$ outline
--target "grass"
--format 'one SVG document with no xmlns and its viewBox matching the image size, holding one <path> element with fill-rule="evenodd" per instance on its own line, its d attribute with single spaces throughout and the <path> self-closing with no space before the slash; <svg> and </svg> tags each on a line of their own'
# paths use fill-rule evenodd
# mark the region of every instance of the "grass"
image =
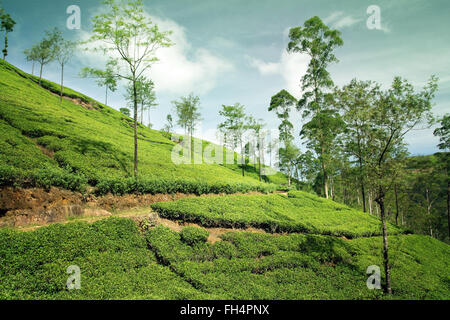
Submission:
<svg viewBox="0 0 450 320">
<path fill-rule="evenodd" d="M 382 264 L 381 237 L 362 238 L 349 240 L 329 236 L 302 234 L 280 235 L 228 232 L 222 236 L 222 240 L 212 244 L 204 242 L 204 237 L 194 237 L 196 241 L 186 241 L 186 235 L 200 234 L 206 231 L 188 229 L 181 234 L 159 225 L 143 235 L 132 220 L 120 218 L 111 218 L 90 224 L 77 222 L 63 225 L 54 225 L 26 233 L 7 229 L 0 229 L 0 299 L 189 299 L 382 299 L 386 298 L 405 299 L 450 299 L 450 269 L 448 264 L 449 246 L 427 236 L 413 235 L 390 236 L 391 249 L 393 297 L 384 296 L 381 290 L 369 290 L 366 286 L 366 270 L 368 266 Z M 81 273 L 81 289 L 68 291 L 65 285 L 69 276 L 66 271 L 70 265 L 79 265 Z"/>
<path fill-rule="evenodd" d="M 57 95 L 52 92 L 57 92 L 58 85 L 44 80 L 41 88 L 37 83 L 37 78 L 25 73 L 4 61 L 0 61 L 0 161 L 0 170 L 2 174 L 1 185 L 42 186 L 53 185 L 83 191 L 89 186 L 99 187 L 99 192 L 136 193 L 141 191 L 130 178 L 133 174 L 133 157 L 134 151 L 132 122 L 130 118 L 115 110 L 68 88 L 64 88 L 65 95 L 80 102 L 79 104 L 64 98 L 61 106 Z M 231 189 L 241 191 L 275 188 L 269 184 L 260 184 L 254 167 L 248 166 L 247 177 L 241 177 L 239 165 L 211 165 L 207 164 L 191 165 L 184 164 L 176 165 L 171 161 L 171 153 L 175 143 L 159 132 L 139 125 L 139 161 L 140 179 L 146 183 L 145 191 L 155 192 L 150 181 L 156 181 L 155 184 L 172 184 L 165 192 L 199 192 L 193 188 L 197 185 L 208 185 L 213 192 L 221 192 Z M 282 184 L 287 182 L 286 177 L 280 173 L 268 177 L 268 182 Z M 41 180 L 34 179 L 36 172 L 40 173 Z M 189 190 L 182 189 L 179 184 L 188 186 Z M 62 176 L 67 176 L 71 183 L 63 180 Z M 203 147 L 207 146 L 209 142 L 204 142 Z"/>
<path fill-rule="evenodd" d="M 342 236 L 349 238 L 380 235 L 381 231 L 379 219 L 375 217 L 329 200 L 323 199 L 308 193 L 300 191 L 290 191 L 289 196 L 281 195 L 241 195 L 222 197 L 209 197 L 182 199 L 174 202 L 155 203 L 151 207 L 158 212 L 161 217 L 174 220 L 193 222 L 208 227 L 218 227 L 241 228 L 253 227 L 263 229 L 269 232 L 298 232 L 327 235 Z M 400 233 L 404 231 L 393 225 L 388 225 L 389 234 Z"/>
</svg>

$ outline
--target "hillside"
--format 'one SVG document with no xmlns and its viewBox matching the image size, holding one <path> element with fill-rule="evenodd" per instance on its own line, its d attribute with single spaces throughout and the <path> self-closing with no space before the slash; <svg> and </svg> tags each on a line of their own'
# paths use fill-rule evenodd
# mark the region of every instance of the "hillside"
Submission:
<svg viewBox="0 0 450 320">
<path fill-rule="evenodd" d="M 301 233 L 270 234 L 255 230 L 251 232 L 225 229 L 218 242 L 206 242 L 208 231 L 191 226 L 184 227 L 180 233 L 165 226 L 148 222 L 139 228 L 131 219 L 109 218 L 92 224 L 77 222 L 64 225 L 57 224 L 30 232 L 22 232 L 9 229 L 0 229 L 0 260 L 2 264 L 0 271 L 0 299 L 274 299 L 278 300 L 311 299 L 450 299 L 450 292 L 448 284 L 450 279 L 448 260 L 450 250 L 448 245 L 430 237 L 418 235 L 398 235 L 389 237 L 392 266 L 393 297 L 383 295 L 382 290 L 369 290 L 366 285 L 368 265 L 382 266 L 382 238 L 378 236 L 360 237 L 350 240 L 340 237 L 321 235 L 322 230 L 311 230 L 311 234 Z M 81 289 L 66 290 L 67 268 L 72 265 L 79 266 L 81 274 Z M 352 228 L 352 221 L 348 217 L 343 219 L 340 228 Z M 312 212 L 311 202 L 306 202 L 305 208 Z M 322 222 L 327 220 L 329 214 L 321 218 Z M 246 207 L 242 204 L 241 209 L 245 212 Z M 368 224 L 372 220 L 366 215 Z"/>
<path fill-rule="evenodd" d="M 111 108 L 66 87 L 62 106 L 56 94 L 58 85 L 45 80 L 40 88 L 35 78 L 0 60 L 0 190 L 8 190 L 2 196 L 15 194 L 17 203 L 22 204 L 48 194 L 61 197 L 59 201 L 40 203 L 43 212 L 30 210 L 27 215 L 38 213 L 49 216 L 50 226 L 31 228 L 26 232 L 10 228 L 0 228 L 0 299 L 296 299 L 450 299 L 449 245 L 427 236 L 413 234 L 404 228 L 388 223 L 391 264 L 393 296 L 385 296 L 382 290 L 369 290 L 366 284 L 368 267 L 373 265 L 383 267 L 381 224 L 379 218 L 338 203 L 301 191 L 290 191 L 286 194 L 261 194 L 273 192 L 287 181 L 283 173 L 268 177 L 270 183 L 260 183 L 256 172 L 250 166 L 243 178 L 238 165 L 175 165 L 171 160 L 171 151 L 176 144 L 158 131 L 139 126 L 139 154 L 141 175 L 138 181 L 131 177 L 133 160 L 133 142 L 132 120 Z M 69 217 L 65 221 L 55 220 L 59 206 L 68 205 L 75 211 L 90 206 L 84 199 L 70 204 L 72 193 L 67 190 L 103 197 L 106 193 L 111 201 L 125 201 L 128 193 L 136 196 L 130 203 L 142 211 L 134 216 L 113 209 L 92 220 L 82 221 L 84 217 Z M 79 266 L 82 280 L 80 290 L 66 290 L 68 266 Z M 22 219 L 26 208 L 18 207 L 10 213 Z M 160 194 L 144 203 L 137 195 Z M 187 196 L 192 193 L 199 195 L 217 193 L 221 196 Z M 0 208 L 0 216 L 10 208 Z M 21 199 L 28 194 L 32 199 Z"/>
<path fill-rule="evenodd" d="M 37 83 L 37 78 L 23 72 L 4 61 L 0 61 L 0 185 L 55 186 L 82 192 L 87 185 L 97 187 L 97 193 L 111 192 L 118 194 L 133 192 L 178 192 L 193 193 L 226 192 L 231 193 L 240 191 L 257 190 L 264 191 L 270 184 L 259 184 L 257 173 L 249 166 L 245 178 L 241 176 L 238 165 L 176 165 L 171 160 L 171 152 L 175 144 L 159 132 L 139 125 L 139 153 L 140 185 L 136 185 L 135 179 L 127 180 L 133 173 L 133 139 L 132 120 L 119 112 L 92 99 L 67 88 L 64 91 L 65 98 L 61 106 L 57 96 L 58 86 L 44 79 L 42 88 Z M 280 184 L 287 183 L 286 178 L 280 173 L 268 178 L 269 182 Z M 204 190 L 198 190 L 198 185 L 202 185 Z M 205 147 L 210 143 L 204 142 Z"/>
</svg>

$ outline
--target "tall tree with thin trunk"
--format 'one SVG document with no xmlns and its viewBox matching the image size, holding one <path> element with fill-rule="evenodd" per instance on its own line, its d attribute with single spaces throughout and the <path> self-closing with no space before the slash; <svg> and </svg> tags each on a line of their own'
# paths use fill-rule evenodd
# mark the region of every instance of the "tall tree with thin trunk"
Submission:
<svg viewBox="0 0 450 320">
<path fill-rule="evenodd" d="M 253 138 L 254 149 L 256 149 L 257 153 L 255 164 L 256 167 L 256 161 L 258 164 L 258 171 L 259 181 L 262 181 L 262 175 L 261 160 L 265 151 L 264 140 L 264 134 L 263 129 L 265 125 L 265 124 L 261 118 L 257 120 L 250 116 L 248 119 L 248 128 L 253 131 L 254 135 L 253 134 L 254 140 Z"/>
<path fill-rule="evenodd" d="M 247 117 L 245 113 L 244 106 L 239 103 L 237 103 L 231 106 L 223 105 L 221 110 L 219 111 L 219 115 L 225 118 L 224 122 L 220 123 L 218 127 L 220 131 L 224 132 L 232 149 L 236 151 L 237 147 L 239 146 L 241 157 L 241 163 L 242 175 L 245 176 L 245 171 L 246 165 L 245 161 L 244 138 L 244 134 L 248 128 L 247 123 Z"/>
<path fill-rule="evenodd" d="M 186 134 L 188 138 L 192 139 L 194 130 L 196 126 L 201 119 L 201 115 L 199 111 L 200 107 L 200 98 L 192 93 L 185 97 L 182 97 L 178 100 L 173 101 L 172 103 L 178 116 L 177 124 L 184 128 Z"/>
<path fill-rule="evenodd" d="M 50 31 L 46 31 L 45 36 L 39 43 L 32 47 L 31 51 L 35 53 L 37 61 L 40 65 L 39 81 L 39 85 L 41 85 L 44 66 L 48 64 L 53 61 L 54 61 L 55 57 L 55 46 L 59 36 L 59 32 L 56 28 Z"/>
<path fill-rule="evenodd" d="M 34 75 L 35 65 L 37 61 L 38 63 L 38 55 L 37 48 L 38 47 L 34 46 L 30 49 L 25 49 L 24 52 L 23 52 L 28 62 L 32 62 L 32 75 Z"/>
<path fill-rule="evenodd" d="M 96 79 L 96 82 L 99 87 L 105 87 L 105 105 L 108 105 L 108 91 L 115 92 L 117 89 L 117 81 L 118 79 L 115 73 L 115 61 L 109 61 L 104 70 L 86 67 L 81 70 L 80 75 L 83 78 L 92 78 Z"/>
<path fill-rule="evenodd" d="M 365 111 L 373 107 L 379 94 L 380 89 L 378 85 L 369 81 L 358 81 L 354 78 L 350 83 L 336 92 L 339 108 L 342 113 L 342 117 L 346 124 L 343 137 L 344 150 L 348 155 L 357 165 L 359 169 L 359 180 L 361 195 L 361 200 L 364 212 L 366 212 L 366 189 L 365 184 L 366 177 L 365 166 L 367 154 L 371 152 L 366 143 L 369 137 L 366 134 L 369 124 L 369 114 Z"/>
<path fill-rule="evenodd" d="M 441 156 L 443 159 L 442 163 L 444 163 L 446 173 L 447 177 L 447 191 L 446 189 L 447 197 L 447 207 L 448 229 L 448 236 L 450 239 L 450 153 L 449 155 L 450 149 L 450 114 L 447 114 L 441 119 L 440 124 L 441 126 L 434 131 L 434 135 L 439 137 L 440 139 L 438 146 L 438 148 L 446 152 Z"/>
<path fill-rule="evenodd" d="M 6 60 L 6 58 L 8 54 L 8 33 L 12 32 L 16 23 L 9 14 L 5 13 L 3 9 L 2 9 L 0 13 L 0 31 L 1 31 L 5 32 L 4 45 L 4 49 L 2 50 L 3 54 L 3 60 L 7 61 Z"/>
<path fill-rule="evenodd" d="M 92 19 L 93 29 L 93 34 L 90 40 L 93 50 L 102 52 L 104 55 L 109 56 L 110 61 L 115 61 L 112 65 L 116 66 L 116 76 L 131 82 L 133 89 L 134 133 L 134 175 L 137 179 L 138 173 L 138 134 L 137 130 L 138 110 L 138 96 L 137 87 L 139 79 L 151 68 L 152 64 L 158 61 L 156 53 L 159 48 L 172 46 L 172 43 L 169 38 L 170 32 L 161 32 L 159 28 L 145 12 L 143 4 L 141 0 L 131 1 L 124 1 L 106 0 L 102 2 L 105 6 L 105 12 L 96 16 Z"/>
<path fill-rule="evenodd" d="M 328 198 L 329 194 L 328 189 L 328 163 L 330 156 L 330 151 L 329 147 L 333 144 L 333 133 L 329 127 L 323 122 L 329 122 L 328 117 L 334 116 L 325 103 L 325 91 L 333 88 L 333 82 L 327 69 L 330 64 L 338 61 L 333 52 L 338 47 L 343 45 L 343 41 L 340 36 L 340 32 L 332 29 L 325 25 L 319 17 L 315 16 L 305 22 L 303 27 L 300 26 L 290 29 L 289 35 L 290 41 L 287 48 L 288 52 L 306 54 L 310 59 L 307 71 L 302 80 L 302 86 L 303 96 L 298 102 L 297 106 L 299 110 L 304 110 L 303 115 L 304 118 L 312 117 L 312 123 L 303 127 L 302 136 L 309 141 L 309 145 L 315 150 L 321 163 L 323 179 L 323 189 L 325 197 Z"/>
<path fill-rule="evenodd" d="M 279 128 L 279 138 L 283 145 L 279 150 L 280 162 L 280 168 L 287 172 L 288 176 L 288 183 L 290 187 L 291 185 L 292 172 L 297 159 L 299 158 L 299 149 L 294 145 L 293 126 L 290 120 L 290 113 L 292 109 L 296 105 L 297 101 L 289 92 L 283 89 L 271 98 L 270 106 L 268 110 L 276 112 L 277 116 L 281 121 Z"/>
<path fill-rule="evenodd" d="M 367 170 L 375 195 L 375 200 L 379 207 L 382 226 L 383 244 L 383 261 L 386 280 L 385 290 L 388 294 L 392 294 L 389 256 L 385 199 L 387 191 L 392 187 L 398 163 L 395 158 L 406 134 L 422 123 L 429 122 L 432 118 L 431 109 L 434 96 L 437 89 L 437 79 L 433 76 L 426 87 L 420 92 L 416 92 L 411 84 L 399 77 L 395 78 L 390 89 L 380 94 L 377 104 L 365 111 L 370 114 L 370 125 L 365 133 L 370 137 L 367 141 L 368 146 L 371 151 L 367 158 Z"/>
<path fill-rule="evenodd" d="M 59 31 L 56 31 L 55 38 L 54 52 L 56 61 L 58 62 L 61 68 L 61 72 L 60 95 L 60 104 L 62 104 L 63 93 L 64 81 L 64 68 L 68 62 L 72 59 L 76 46 L 76 42 L 69 41 L 64 39 Z"/>
</svg>

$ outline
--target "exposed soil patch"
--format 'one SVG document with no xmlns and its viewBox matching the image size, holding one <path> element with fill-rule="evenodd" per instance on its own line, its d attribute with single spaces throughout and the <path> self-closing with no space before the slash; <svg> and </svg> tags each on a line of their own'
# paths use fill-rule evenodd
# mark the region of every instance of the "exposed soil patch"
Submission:
<svg viewBox="0 0 450 320">
<path fill-rule="evenodd" d="M 95 105 L 93 104 L 95 103 L 89 103 L 79 98 L 74 98 L 64 95 L 64 92 L 63 94 L 63 99 L 65 99 L 73 102 L 74 104 L 79 105 L 88 110 L 95 110 L 99 111 L 99 107 Z M 42 88 L 47 90 L 52 94 L 58 97 L 60 97 L 60 94 L 58 93 L 53 92 L 47 88 L 42 87 Z"/>
<path fill-rule="evenodd" d="M 43 153 L 44 154 L 50 158 L 53 159 L 54 157 L 54 151 L 48 149 L 41 145 L 37 144 L 37 145 Z"/>
<path fill-rule="evenodd" d="M 153 226 L 161 225 L 167 227 L 172 230 L 176 232 L 181 232 L 184 227 L 189 226 L 193 226 L 205 229 L 209 232 L 208 242 L 213 244 L 218 241 L 221 241 L 221 236 L 227 232 L 232 231 L 254 233 L 268 233 L 265 231 L 260 229 L 252 228 L 241 229 L 221 228 L 207 228 L 200 225 L 194 223 L 180 222 L 174 221 L 159 217 L 157 213 L 151 212 L 151 209 L 149 209 L 150 213 L 143 215 L 132 216 L 128 217 L 135 221 L 141 226 L 143 221 L 150 221 Z M 124 215 L 120 215 L 121 217 L 125 217 Z M 277 235 L 276 233 L 271 235 Z"/>
<path fill-rule="evenodd" d="M 0 189 L 0 226 L 20 227 L 32 225 L 45 225 L 50 223 L 61 222 L 71 218 L 92 217 L 106 217 L 121 211 L 133 208 L 147 208 L 149 214 L 151 212 L 150 205 L 157 202 L 163 202 L 179 200 L 179 199 L 197 197 L 196 195 L 179 193 L 175 194 L 140 195 L 132 194 L 122 196 L 108 195 L 97 197 L 91 194 L 87 196 L 74 192 L 53 187 L 48 190 L 37 188 L 26 189 L 20 188 L 7 187 Z M 201 197 L 223 196 L 224 195 L 203 195 Z M 130 216 L 134 216 L 133 212 Z"/>
</svg>

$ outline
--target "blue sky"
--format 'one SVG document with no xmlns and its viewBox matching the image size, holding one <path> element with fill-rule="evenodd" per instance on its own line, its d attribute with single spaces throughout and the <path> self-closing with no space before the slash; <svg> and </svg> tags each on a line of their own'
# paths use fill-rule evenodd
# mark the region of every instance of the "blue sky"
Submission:
<svg viewBox="0 0 450 320">
<path fill-rule="evenodd" d="M 173 30 L 174 47 L 160 51 L 158 55 L 161 60 L 148 75 L 155 81 L 159 106 L 151 114 L 153 126 L 158 129 L 164 125 L 166 115 L 173 112 L 171 101 L 191 92 L 201 96 L 203 122 L 196 135 L 212 140 L 214 136 L 213 131 L 221 120 L 217 114 L 222 105 L 239 102 L 245 105 L 248 113 L 267 122 L 269 128 L 277 128 L 278 122 L 275 116 L 267 111 L 271 96 L 283 89 L 287 89 L 297 96 L 301 95 L 300 80 L 306 68 L 307 61 L 303 56 L 286 54 L 287 32 L 291 27 L 302 25 L 308 18 L 317 15 L 331 26 L 340 30 L 345 44 L 335 52 L 340 62 L 330 68 L 331 75 L 337 85 L 343 86 L 353 78 L 378 81 L 387 87 L 396 75 L 405 77 L 419 89 L 433 73 L 440 78 L 440 88 L 435 100 L 434 112 L 439 115 L 450 111 L 450 21 L 448 17 L 450 2 L 446 0 L 423 1 L 411 0 L 370 1 L 360 0 L 327 1 L 273 0 L 220 1 L 212 0 L 144 0 L 146 10 L 162 28 Z M 31 65 L 24 60 L 23 50 L 41 39 L 45 30 L 56 26 L 60 28 L 68 39 L 80 39 L 88 35 L 91 27 L 90 20 L 98 11 L 102 1 L 94 0 L 42 0 L 38 1 L 20 0 L 3 0 L 2 5 L 18 23 L 15 30 L 9 37 L 10 53 L 8 61 L 31 73 Z M 66 74 L 66 85 L 104 102 L 104 90 L 97 87 L 93 81 L 81 79 L 76 75 L 83 66 L 101 66 L 102 58 L 81 52 L 71 62 Z M 415 154 L 429 154 L 437 151 L 437 140 L 432 134 L 433 129 L 415 130 L 407 136 L 410 153 Z M 67 17 L 66 8 L 71 5 L 78 5 L 81 10 L 82 21 L 81 30 L 69 30 L 65 29 Z M 381 11 L 381 30 L 369 30 L 365 24 L 369 16 L 366 11 L 370 5 L 378 5 Z M 119 91 L 110 96 L 110 105 L 117 109 L 125 106 L 123 91 Z M 59 71 L 57 64 L 50 64 L 44 71 L 44 77 L 59 82 Z M 302 123 L 299 114 L 293 114 L 292 119 L 298 132 Z"/>
</svg>

